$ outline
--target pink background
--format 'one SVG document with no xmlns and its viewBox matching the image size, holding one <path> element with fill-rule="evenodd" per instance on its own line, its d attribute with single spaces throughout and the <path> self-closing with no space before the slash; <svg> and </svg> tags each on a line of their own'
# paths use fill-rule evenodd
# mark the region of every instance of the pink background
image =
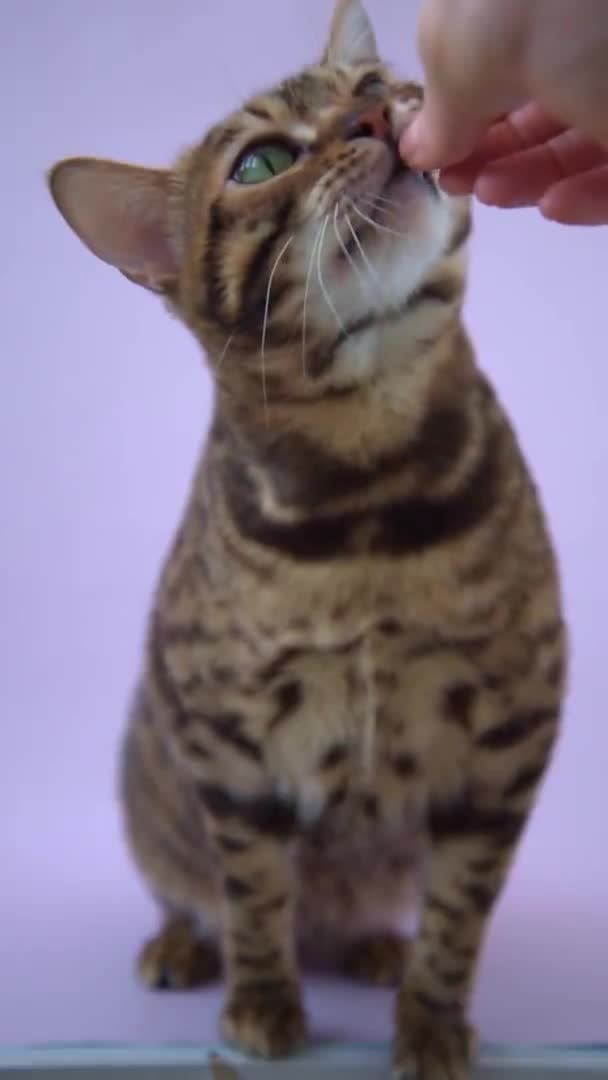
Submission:
<svg viewBox="0 0 608 1080">
<path fill-rule="evenodd" d="M 160 165 L 252 90 L 312 59 L 320 51 L 331 9 L 331 0 L 52 0 L 4 0 L 0 5 L 0 101 L 2 141 L 0 375 L 0 681 L 3 703 L 0 737 L 0 948 L 2 967 L 0 1042 L 61 1039 L 198 1039 L 214 1037 L 217 994 L 170 1000 L 143 994 L 131 979 L 134 946 L 153 925 L 153 911 L 124 855 L 114 800 L 114 758 L 129 690 L 136 671 L 150 590 L 182 504 L 209 412 L 209 384 L 193 341 L 155 300 L 85 253 L 54 211 L 42 182 L 45 169 L 60 156 L 89 153 Z M 484 1035 L 492 1039 L 608 1038 L 608 907 L 606 651 L 608 598 L 607 373 L 608 231 L 569 230 L 545 223 L 533 213 L 479 211 L 468 319 L 483 363 L 502 391 L 541 483 L 558 543 L 574 643 L 572 690 L 560 752 L 490 935 L 475 1002 Z M 385 997 L 316 983 L 309 993 L 317 1030 L 339 1036 L 383 1037 L 391 1013 Z M 417 4 L 410 0 L 369 0 L 385 52 L 405 72 L 415 70 L 413 36 Z"/>
</svg>

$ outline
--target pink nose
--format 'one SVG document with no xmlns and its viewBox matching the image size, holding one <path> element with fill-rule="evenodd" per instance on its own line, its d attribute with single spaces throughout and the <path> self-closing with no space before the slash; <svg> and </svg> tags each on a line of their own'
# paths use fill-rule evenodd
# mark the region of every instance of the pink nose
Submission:
<svg viewBox="0 0 608 1080">
<path fill-rule="evenodd" d="M 389 107 L 384 103 L 379 102 L 350 118 L 347 124 L 346 136 L 348 140 L 359 138 L 375 138 L 385 142 L 392 136 Z"/>
</svg>

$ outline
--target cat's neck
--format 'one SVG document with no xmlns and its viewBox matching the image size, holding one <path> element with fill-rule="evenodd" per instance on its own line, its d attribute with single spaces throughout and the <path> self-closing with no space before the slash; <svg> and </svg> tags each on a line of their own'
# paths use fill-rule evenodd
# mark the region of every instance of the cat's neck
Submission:
<svg viewBox="0 0 608 1080">
<path fill-rule="evenodd" d="M 392 352 L 386 348 L 376 369 L 355 382 L 340 378 L 316 382 L 304 376 L 299 385 L 293 382 L 289 393 L 274 393 L 274 384 L 268 375 L 265 383 L 255 380 L 240 394 L 230 385 L 217 387 L 216 417 L 250 460 L 265 459 L 288 438 L 297 435 L 351 465 L 371 466 L 415 437 L 429 411 L 448 406 L 452 409 L 464 407 L 475 372 L 474 354 L 461 322 L 456 319 L 438 339 L 413 351 L 397 339 Z M 299 354 L 290 358 L 286 354 L 283 365 L 300 362 Z M 353 347 L 353 366 L 359 362 L 359 345 Z M 341 357 L 344 367 L 348 357 Z"/>
<path fill-rule="evenodd" d="M 215 430 L 229 446 L 230 458 L 236 458 L 280 502 L 312 507 L 318 495 L 320 478 L 330 475 L 337 490 L 356 490 L 366 475 L 389 470 L 396 460 L 411 459 L 413 478 L 417 472 L 417 456 L 450 455 L 450 442 L 462 442 L 471 405 L 471 390 L 475 382 L 475 365 L 471 346 L 459 320 L 455 322 L 436 342 L 418 350 L 416 358 L 389 357 L 373 377 L 350 389 L 346 386 L 300 400 L 242 402 L 219 390 Z"/>
</svg>

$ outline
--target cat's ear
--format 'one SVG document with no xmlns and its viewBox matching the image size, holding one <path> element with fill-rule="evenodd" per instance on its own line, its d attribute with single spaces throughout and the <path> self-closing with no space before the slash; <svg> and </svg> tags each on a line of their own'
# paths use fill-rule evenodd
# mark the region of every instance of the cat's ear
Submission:
<svg viewBox="0 0 608 1080">
<path fill-rule="evenodd" d="M 368 62 L 377 63 L 380 59 L 375 33 L 369 16 L 360 0 L 338 0 L 331 27 L 329 41 L 323 59 L 324 63 L 332 65 L 349 65 Z"/>
<path fill-rule="evenodd" d="M 47 174 L 50 192 L 58 209 L 68 224 L 83 242 L 97 257 L 115 267 L 131 280 L 158 293 L 170 293 L 177 286 L 178 264 L 175 239 L 171 234 L 171 198 L 175 196 L 176 179 L 169 171 L 144 168 L 96 159 L 75 158 L 60 162 Z"/>
</svg>

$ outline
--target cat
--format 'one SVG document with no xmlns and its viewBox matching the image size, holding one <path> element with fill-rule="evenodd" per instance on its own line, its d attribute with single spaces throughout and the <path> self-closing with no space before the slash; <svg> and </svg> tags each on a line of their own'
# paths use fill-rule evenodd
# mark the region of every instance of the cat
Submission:
<svg viewBox="0 0 608 1080">
<path fill-rule="evenodd" d="M 471 212 L 468 199 L 448 199 L 432 175 L 418 174 L 400 160 L 397 141 L 423 99 L 420 85 L 399 80 L 381 59 L 370 19 L 358 0 L 338 0 L 326 50 L 318 63 L 246 103 L 166 171 L 92 159 L 68 159 L 50 170 L 50 192 L 61 214 L 89 249 L 132 281 L 159 294 L 195 335 L 207 356 L 216 391 L 213 420 L 182 521 L 161 575 L 121 757 L 120 787 L 129 847 L 163 914 L 159 932 L 142 948 L 138 971 L 148 986 L 184 988 L 225 975 L 224 1036 L 252 1055 L 289 1055 L 307 1038 L 298 971 L 301 949 L 312 945 L 356 977 L 396 987 L 394 1066 L 426 1080 L 465 1080 L 475 1049 L 467 1008 L 484 935 L 551 757 L 560 725 L 568 652 L 558 570 L 539 498 L 509 421 L 476 361 L 462 318 Z M 402 931 L 406 912 L 418 915 L 415 935 Z"/>
</svg>

